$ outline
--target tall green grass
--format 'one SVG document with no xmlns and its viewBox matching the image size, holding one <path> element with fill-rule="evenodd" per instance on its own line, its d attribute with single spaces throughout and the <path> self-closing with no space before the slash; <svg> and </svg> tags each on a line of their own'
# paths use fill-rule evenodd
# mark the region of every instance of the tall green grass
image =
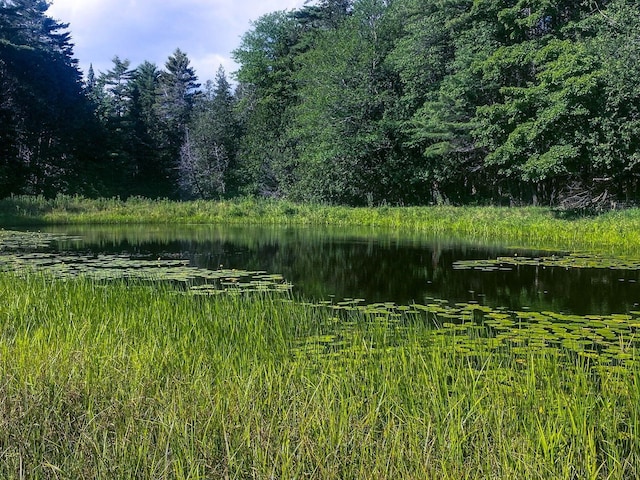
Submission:
<svg viewBox="0 0 640 480">
<path fill-rule="evenodd" d="M 166 200 L 151 200 L 135 197 L 124 201 L 117 199 L 90 199 L 79 197 L 59 196 L 54 199 L 39 197 L 16 197 L 0 200 L 0 224 L 4 226 L 50 224 L 213 224 L 217 223 L 232 224 L 344 226 L 361 226 L 400 229 L 432 235 L 456 235 L 468 238 L 498 240 L 528 246 L 568 249 L 594 249 L 619 252 L 631 250 L 637 251 L 640 244 L 640 210 L 635 209 L 605 213 L 597 216 L 583 216 L 571 217 L 548 208 L 521 207 L 517 208 L 497 207 L 452 207 L 448 206 L 355 208 L 320 205 L 296 204 L 282 200 L 260 200 L 248 198 L 230 201 L 201 201 L 177 202 Z"/>
<path fill-rule="evenodd" d="M 84 279 L 61 281 L 44 275 L 0 273 L 0 478 L 159 478 L 192 479 L 217 478 L 421 479 L 500 478 L 637 478 L 640 461 L 640 367 L 592 369 L 587 361 L 541 352 L 524 358 L 506 353 L 484 356 L 458 351 L 447 336 L 432 335 L 432 327 L 418 318 L 391 325 L 390 320 L 352 311 L 339 320 L 329 312 L 273 295 L 191 297 L 174 287 L 120 282 L 105 284 Z M 316 339 L 336 333 L 336 323 L 350 325 L 330 347 Z"/>
</svg>

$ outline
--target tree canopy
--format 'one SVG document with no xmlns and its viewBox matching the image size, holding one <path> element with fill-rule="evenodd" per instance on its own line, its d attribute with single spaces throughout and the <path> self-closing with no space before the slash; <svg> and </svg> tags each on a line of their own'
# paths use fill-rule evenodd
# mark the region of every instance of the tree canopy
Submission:
<svg viewBox="0 0 640 480">
<path fill-rule="evenodd" d="M 231 80 L 223 70 L 202 88 L 185 52 L 175 49 L 162 69 L 147 61 L 136 67 L 116 56 L 109 72 L 88 72 L 84 82 L 74 57 L 68 26 L 46 16 L 46 0 L 0 0 L 0 194 L 78 192 L 94 195 L 133 195 L 217 198 L 248 194 L 353 205 L 459 203 L 544 204 L 583 209 L 637 204 L 640 192 L 640 88 L 637 81 L 640 67 L 640 3 L 627 0 L 317 0 L 295 10 L 271 12 L 255 20 L 232 54 L 239 67 Z"/>
</svg>

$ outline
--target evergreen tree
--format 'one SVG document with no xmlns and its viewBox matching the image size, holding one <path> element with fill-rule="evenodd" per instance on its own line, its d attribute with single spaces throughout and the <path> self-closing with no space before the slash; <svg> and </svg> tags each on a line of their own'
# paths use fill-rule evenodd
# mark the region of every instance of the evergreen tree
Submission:
<svg viewBox="0 0 640 480">
<path fill-rule="evenodd" d="M 116 56 L 112 60 L 113 64 L 112 68 L 106 72 L 101 74 L 98 81 L 98 84 L 102 91 L 101 103 L 99 107 L 100 116 L 107 121 L 113 121 L 117 123 L 127 118 L 130 113 L 132 94 L 131 82 L 134 72 L 130 67 L 130 60 L 123 60 Z"/>
<path fill-rule="evenodd" d="M 291 16 L 304 27 L 310 30 L 317 29 L 335 29 L 350 14 L 353 2 L 353 0 L 321 0 L 310 6 L 311 0 L 307 0 L 304 7 L 292 12 Z"/>
<path fill-rule="evenodd" d="M 166 62 L 164 71 L 160 72 L 158 83 L 158 92 L 156 104 L 156 116 L 158 120 L 158 126 L 160 157 L 158 168 L 160 181 L 157 186 L 158 194 L 165 196 L 176 196 L 178 191 L 178 170 L 180 159 L 180 153 L 187 128 L 200 85 L 197 81 L 197 77 L 186 54 L 177 48 Z"/>
<path fill-rule="evenodd" d="M 164 176 L 162 172 L 161 145 L 162 137 L 158 132 L 159 121 L 156 106 L 158 102 L 160 72 L 156 65 L 146 60 L 134 70 L 131 82 L 132 101 L 131 108 L 131 119 L 133 132 L 132 151 L 134 163 L 131 192 L 132 194 L 153 197 L 158 194 L 158 185 L 164 183 Z"/>
<path fill-rule="evenodd" d="M 90 112 L 83 94 L 81 76 L 74 58 L 67 24 L 58 22 L 45 15 L 49 4 L 43 0 L 1 0 L 0 5 L 0 144 L 0 196 L 16 193 L 53 194 L 80 188 L 81 181 L 78 177 L 86 151 L 79 140 L 85 127 L 91 125 Z"/>
<path fill-rule="evenodd" d="M 132 117 L 133 95 L 132 81 L 134 72 L 130 67 L 130 61 L 116 56 L 112 60 L 113 64 L 111 69 L 100 74 L 91 92 L 91 99 L 96 103 L 96 114 L 104 129 L 103 148 L 105 152 L 100 170 L 102 186 L 106 194 L 113 195 L 126 196 L 131 186 L 131 179 L 135 172 L 134 141 L 133 121 Z"/>
</svg>

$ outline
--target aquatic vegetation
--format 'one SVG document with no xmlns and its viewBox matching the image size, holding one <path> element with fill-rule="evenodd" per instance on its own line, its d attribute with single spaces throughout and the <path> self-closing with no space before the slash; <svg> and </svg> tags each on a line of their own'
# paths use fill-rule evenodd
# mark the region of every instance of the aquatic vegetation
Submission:
<svg viewBox="0 0 640 480">
<path fill-rule="evenodd" d="M 428 335 L 438 337 L 450 337 L 449 347 L 458 351 L 499 355 L 505 352 L 517 358 L 529 355 L 575 355 L 593 360 L 593 367 L 605 365 L 637 365 L 640 359 L 636 354 L 640 346 L 640 311 L 633 311 L 628 314 L 594 315 L 569 315 L 556 312 L 510 311 L 503 308 L 495 309 L 476 303 L 460 303 L 452 304 L 442 299 L 432 299 L 429 304 L 398 305 L 391 303 L 364 304 L 360 298 L 336 303 L 326 302 L 319 303 L 315 307 L 336 312 L 359 312 L 372 322 L 385 325 L 385 329 L 397 333 L 416 323 L 431 325 L 437 328 Z M 332 329 L 331 335 L 323 335 L 321 343 L 327 348 L 340 349 L 337 340 L 343 343 L 345 337 L 349 336 L 352 323 L 339 321 Z M 312 338 L 306 341 L 320 342 Z M 308 348 L 305 342 L 302 348 Z"/>
<path fill-rule="evenodd" d="M 46 249 L 51 248 L 57 241 L 74 241 L 79 240 L 79 237 L 63 234 L 57 234 L 38 232 L 30 232 L 0 229 L 0 252 L 13 251 L 26 251 Z"/>
<path fill-rule="evenodd" d="M 195 296 L 170 283 L 151 284 L 134 280 L 105 282 L 82 276 L 64 280 L 43 273 L 26 275 L 0 272 L 0 391 L 0 478 L 29 478 L 290 478 L 357 479 L 426 478 L 637 478 L 640 459 L 640 368 L 634 343 L 625 344 L 627 357 L 608 364 L 593 362 L 591 348 L 581 357 L 567 347 L 539 348 L 540 339 L 521 342 L 520 336 L 496 349 L 493 342 L 521 325 L 512 313 L 433 300 L 430 304 L 396 307 L 387 303 L 366 306 L 356 298 L 334 306 L 304 305 L 291 296 L 255 292 L 244 295 Z M 579 328 L 571 328 L 575 319 L 553 318 L 550 312 L 530 319 L 531 327 L 552 331 L 554 325 L 562 326 L 566 342 L 581 342 L 584 330 L 615 328 L 616 335 L 637 322 L 636 314 L 583 320 Z M 434 318 L 453 317 L 436 327 L 424 317 Z M 495 336 L 480 336 L 480 328 L 495 328 Z"/>
<path fill-rule="evenodd" d="M 61 253 L 52 250 L 53 245 L 58 242 L 80 240 L 76 237 L 63 235 L 26 232 L 0 231 L 0 272 L 20 272 L 26 276 L 34 272 L 44 272 L 58 278 L 68 279 L 80 276 L 97 280 L 134 279 L 152 281 L 165 281 L 182 283 L 188 288 L 190 293 L 203 295 L 227 291 L 232 291 L 236 293 L 249 291 L 276 292 L 287 292 L 293 287 L 279 274 L 269 274 L 263 271 L 254 271 L 220 268 L 213 270 L 191 266 L 189 260 L 170 255 L 164 256 L 75 252 Z"/>
<path fill-rule="evenodd" d="M 640 270 L 640 258 L 584 253 L 568 253 L 564 254 L 534 258 L 513 256 L 511 257 L 499 257 L 495 259 L 489 259 L 458 261 L 453 264 L 453 269 L 472 269 L 484 271 L 509 270 L 516 267 L 521 266 L 573 268 L 603 268 L 617 270 Z"/>
<path fill-rule="evenodd" d="M 238 291 L 256 290 L 263 291 L 289 291 L 292 287 L 281 275 L 264 272 L 233 269 L 223 269 L 211 270 L 190 266 L 189 260 L 177 258 L 145 257 L 117 254 L 67 254 L 29 252 L 25 253 L 0 253 L 0 271 L 10 272 L 17 271 L 25 273 L 43 271 L 59 278 L 71 278 L 82 276 L 97 280 L 135 279 L 142 280 L 182 282 L 195 294 L 209 294 L 213 292 L 229 290 Z"/>
</svg>

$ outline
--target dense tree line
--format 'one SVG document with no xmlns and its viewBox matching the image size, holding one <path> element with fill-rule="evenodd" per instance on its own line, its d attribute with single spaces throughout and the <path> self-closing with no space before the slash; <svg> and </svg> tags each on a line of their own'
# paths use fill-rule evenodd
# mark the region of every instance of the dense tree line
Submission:
<svg viewBox="0 0 640 480">
<path fill-rule="evenodd" d="M 45 0 L 0 0 L 0 194 L 78 192 L 93 195 L 139 195 L 181 198 L 220 198 L 247 194 L 346 204 L 513 203 L 551 204 L 585 208 L 637 203 L 640 195 L 640 5 L 634 0 L 319 0 L 294 11 L 270 13 L 256 20 L 233 54 L 239 67 L 234 88 L 223 70 L 201 87 L 185 53 L 176 49 L 162 69 L 148 62 L 134 68 L 116 56 L 109 72 L 88 72 L 84 83 L 73 57 L 67 26 L 47 17 Z"/>
<path fill-rule="evenodd" d="M 39 193 L 50 194 L 78 187 L 80 180 L 89 169 L 83 161 L 92 156 L 90 143 L 78 141 L 92 128 L 92 114 L 83 96 L 81 75 L 72 56 L 72 48 L 66 26 L 44 15 L 48 5 L 45 1 L 17 0 L 13 1 L 0 1 L 0 197 L 13 193 Z"/>
</svg>

